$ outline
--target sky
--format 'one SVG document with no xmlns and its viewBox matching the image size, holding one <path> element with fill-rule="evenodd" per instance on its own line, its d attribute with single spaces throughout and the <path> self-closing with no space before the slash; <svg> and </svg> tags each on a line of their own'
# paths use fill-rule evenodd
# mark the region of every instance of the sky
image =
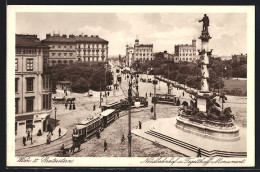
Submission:
<svg viewBox="0 0 260 172">
<path fill-rule="evenodd" d="M 174 45 L 179 44 L 191 44 L 192 39 L 197 39 L 197 49 L 199 49 L 201 42 L 198 38 L 202 29 L 202 22 L 200 23 L 197 21 L 203 18 L 204 13 L 74 13 L 32 12 L 20 12 L 16 14 L 16 34 L 37 34 L 40 39 L 45 39 L 47 33 L 71 34 L 78 35 L 83 33 L 85 35 L 98 35 L 109 42 L 109 56 L 125 55 L 126 50 L 125 48 L 127 44 L 133 46 L 136 38 L 138 38 L 140 44 L 153 44 L 153 52 L 160 52 L 165 50 L 170 53 L 174 53 Z M 209 42 L 209 48 L 213 50 L 213 55 L 224 56 L 230 56 L 233 54 L 247 53 L 247 13 L 207 13 L 210 20 L 209 32 L 212 38 Z"/>
</svg>

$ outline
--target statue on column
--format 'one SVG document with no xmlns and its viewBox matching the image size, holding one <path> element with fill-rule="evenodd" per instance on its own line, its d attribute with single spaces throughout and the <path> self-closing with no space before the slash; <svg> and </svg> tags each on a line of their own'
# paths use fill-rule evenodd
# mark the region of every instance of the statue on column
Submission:
<svg viewBox="0 0 260 172">
<path fill-rule="evenodd" d="M 201 31 L 205 31 L 208 32 L 209 20 L 208 16 L 205 14 L 204 15 L 204 16 L 202 20 L 199 20 L 199 22 L 203 22 L 203 30 Z"/>
</svg>

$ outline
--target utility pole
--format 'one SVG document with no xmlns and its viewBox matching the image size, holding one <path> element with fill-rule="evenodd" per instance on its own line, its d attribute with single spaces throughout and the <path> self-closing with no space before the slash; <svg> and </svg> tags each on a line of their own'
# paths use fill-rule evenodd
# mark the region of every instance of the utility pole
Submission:
<svg viewBox="0 0 260 172">
<path fill-rule="evenodd" d="M 129 111 L 128 116 L 128 120 L 129 124 L 128 125 L 129 129 L 128 136 L 128 157 L 131 157 L 131 136 L 132 138 L 131 133 L 131 110 L 132 94 L 132 75 L 130 74 L 129 82 L 128 97 L 128 107 L 129 105 L 128 109 Z"/>
<path fill-rule="evenodd" d="M 154 105 L 154 120 L 156 120 L 156 105 L 157 101 L 156 92 L 156 86 L 158 82 L 158 81 L 154 79 L 153 81 L 154 89 L 154 100 L 155 98 Z"/>
<path fill-rule="evenodd" d="M 101 80 L 100 83 L 100 108 L 101 106 L 101 100 L 102 96 L 101 89 Z"/>
<path fill-rule="evenodd" d="M 106 76 L 107 64 L 105 66 L 105 93 L 107 89 L 107 83 Z M 107 104 L 107 93 L 105 94 L 106 96 L 106 106 Z"/>
</svg>

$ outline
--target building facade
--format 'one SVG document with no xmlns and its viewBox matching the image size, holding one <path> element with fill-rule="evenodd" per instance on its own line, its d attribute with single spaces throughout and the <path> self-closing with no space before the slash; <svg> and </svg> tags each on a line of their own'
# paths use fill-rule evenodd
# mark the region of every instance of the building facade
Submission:
<svg viewBox="0 0 260 172">
<path fill-rule="evenodd" d="M 164 60 L 169 61 L 174 61 L 175 59 L 174 60 L 175 56 L 176 55 L 168 53 L 166 50 L 163 52 Z"/>
<path fill-rule="evenodd" d="M 232 62 L 247 62 L 247 54 L 243 54 L 235 55 L 237 54 L 233 55 L 232 56 Z"/>
<path fill-rule="evenodd" d="M 42 43 L 49 46 L 50 47 L 49 58 L 49 65 L 62 64 L 72 64 L 72 63 L 77 61 L 86 62 L 100 62 L 107 61 L 108 55 L 108 41 L 98 37 L 97 35 L 93 36 L 81 35 L 77 36 L 72 34 L 67 37 L 67 35 L 63 34 L 62 36 L 59 34 L 53 34 L 53 36 L 50 35 L 52 34 L 46 34 L 46 39 L 41 41 L 43 42 Z"/>
<path fill-rule="evenodd" d="M 175 62 L 179 62 L 183 61 L 194 62 L 197 60 L 198 60 L 199 57 L 196 52 L 196 40 L 193 39 L 191 45 L 185 44 L 183 44 L 175 45 Z"/>
<path fill-rule="evenodd" d="M 135 42 L 134 47 L 133 47 L 126 45 L 126 65 L 131 66 L 133 62 L 133 61 L 137 60 L 144 61 L 148 60 L 152 60 L 154 59 L 153 48 L 153 44 L 139 44 L 139 39 L 136 39 Z"/>
<path fill-rule="evenodd" d="M 43 131 L 47 131 L 48 120 L 51 114 L 52 110 L 51 101 L 52 95 L 52 91 L 49 76 L 44 74 L 44 56 L 44 52 L 48 51 L 49 47 L 42 44 L 39 40 L 35 39 L 28 38 L 28 35 L 16 35 L 16 39 L 15 70 L 15 132 L 16 136 L 25 136 L 27 131 L 31 131 L 35 135 L 39 130 Z"/>
</svg>

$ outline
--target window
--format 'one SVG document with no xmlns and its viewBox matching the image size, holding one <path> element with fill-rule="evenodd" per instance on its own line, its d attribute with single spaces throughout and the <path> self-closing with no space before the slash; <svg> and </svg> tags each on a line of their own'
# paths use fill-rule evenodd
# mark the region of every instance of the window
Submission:
<svg viewBox="0 0 260 172">
<path fill-rule="evenodd" d="M 62 55 L 60 54 L 62 53 L 58 53 L 58 56 Z"/>
<path fill-rule="evenodd" d="M 15 59 L 15 71 L 19 70 L 18 69 L 18 59 Z"/>
<path fill-rule="evenodd" d="M 66 54 L 68 53 L 64 53 L 64 56 L 68 55 Z"/>
<path fill-rule="evenodd" d="M 33 91 L 33 79 L 35 78 L 26 78 L 27 82 L 27 91 Z"/>
<path fill-rule="evenodd" d="M 55 47 L 56 46 L 52 46 L 53 50 Z"/>
<path fill-rule="evenodd" d="M 33 71 L 33 59 L 27 59 L 26 63 L 27 67 L 27 71 Z"/>
<path fill-rule="evenodd" d="M 57 47 L 60 48 L 60 46 Z"/>
<path fill-rule="evenodd" d="M 63 47 L 66 48 L 66 46 Z"/>
<path fill-rule="evenodd" d="M 72 46 L 69 47 L 72 48 Z"/>
<path fill-rule="evenodd" d="M 34 97 L 27 97 L 26 100 L 26 112 L 32 112 L 33 110 L 34 101 Z"/>
<path fill-rule="evenodd" d="M 70 53 L 70 56 L 74 55 L 72 54 L 74 53 Z"/>
<path fill-rule="evenodd" d="M 55 56 L 55 53 L 52 53 L 52 56 Z"/>
<path fill-rule="evenodd" d="M 15 91 L 17 94 L 18 90 L 18 79 L 20 78 L 15 78 Z"/>
<path fill-rule="evenodd" d="M 19 110 L 18 111 L 19 106 L 18 102 L 19 104 L 19 99 L 17 98 L 15 98 L 15 114 L 18 114 Z"/>
</svg>

